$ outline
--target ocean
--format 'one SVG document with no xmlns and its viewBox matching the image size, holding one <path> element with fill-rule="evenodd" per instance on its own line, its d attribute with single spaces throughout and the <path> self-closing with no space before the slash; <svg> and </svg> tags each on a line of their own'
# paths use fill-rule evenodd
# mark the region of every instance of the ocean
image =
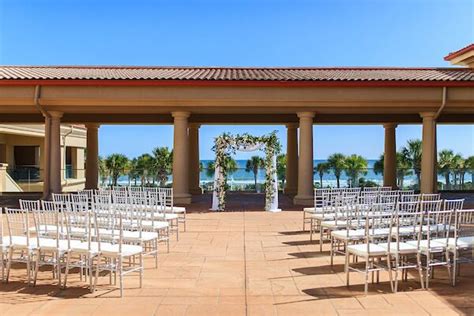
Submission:
<svg viewBox="0 0 474 316">
<path fill-rule="evenodd" d="M 228 175 L 228 184 L 232 187 L 238 188 L 250 184 L 254 184 L 254 176 L 252 172 L 247 172 L 245 168 L 247 160 L 236 160 L 238 171 Z M 367 174 L 361 175 L 364 179 L 372 181 L 378 184 L 382 184 L 383 180 L 383 176 L 380 174 L 374 174 L 373 167 L 376 160 L 368 160 L 368 165 Z M 202 185 L 207 186 L 211 185 L 213 181 L 213 175 L 209 175 L 206 168 L 212 160 L 201 160 L 204 169 L 200 173 L 200 181 Z M 323 176 L 323 186 L 336 186 L 336 179 L 333 173 L 331 172 Z M 257 174 L 257 182 L 261 184 L 265 182 L 265 171 L 262 167 Z M 416 183 L 416 178 L 413 174 L 412 176 L 407 176 L 404 181 L 404 185 L 408 186 Z M 119 185 L 128 185 L 129 180 L 127 176 L 123 176 L 119 178 Z M 347 185 L 348 178 L 344 172 L 343 173 L 340 180 L 342 187 Z M 326 160 L 314 160 L 314 166 L 322 162 L 326 162 Z M 319 183 L 319 175 L 314 173 L 314 181 Z M 172 176 L 170 176 L 168 182 L 172 182 Z"/>
</svg>

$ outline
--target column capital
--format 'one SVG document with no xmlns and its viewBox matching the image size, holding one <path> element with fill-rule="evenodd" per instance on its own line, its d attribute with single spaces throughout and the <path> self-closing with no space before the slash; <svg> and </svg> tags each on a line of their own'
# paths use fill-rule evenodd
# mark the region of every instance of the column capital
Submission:
<svg viewBox="0 0 474 316">
<path fill-rule="evenodd" d="M 298 112 L 297 115 L 300 118 L 312 118 L 310 119 L 314 118 L 315 114 L 314 112 Z"/>
<path fill-rule="evenodd" d="M 178 111 L 177 112 L 173 112 L 171 113 L 173 118 L 189 118 L 190 114 L 190 112 Z"/>
<path fill-rule="evenodd" d="M 52 118 L 58 118 L 58 119 L 62 117 L 63 116 L 63 112 L 57 111 L 50 111 L 48 112 Z"/>
<path fill-rule="evenodd" d="M 285 126 L 289 129 L 297 129 L 299 125 L 298 123 L 286 123 Z"/>
<path fill-rule="evenodd" d="M 425 119 L 434 119 L 436 115 L 436 112 L 421 112 L 419 113 L 421 118 L 423 119 L 427 118 Z"/>
<path fill-rule="evenodd" d="M 384 123 L 383 126 L 385 129 L 395 128 L 399 125 L 396 123 L 392 123 L 393 122 L 389 123 Z"/>
<path fill-rule="evenodd" d="M 87 129 L 98 129 L 100 126 L 100 124 L 96 123 L 87 123 L 85 124 L 84 124 Z"/>
</svg>

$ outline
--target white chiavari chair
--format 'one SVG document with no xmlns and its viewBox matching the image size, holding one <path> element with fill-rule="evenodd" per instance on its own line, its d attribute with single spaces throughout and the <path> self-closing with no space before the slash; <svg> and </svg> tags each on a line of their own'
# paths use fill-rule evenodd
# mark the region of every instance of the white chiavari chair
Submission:
<svg viewBox="0 0 474 316">
<path fill-rule="evenodd" d="M 71 194 L 69 193 L 64 193 L 60 194 L 52 193 L 52 195 L 51 196 L 53 201 L 57 202 L 62 204 L 61 208 L 70 206 L 71 202 Z"/>
<path fill-rule="evenodd" d="M 166 242 L 167 246 L 167 250 L 169 253 L 170 245 L 170 226 L 169 222 L 164 220 L 161 215 L 164 211 L 163 202 L 164 196 L 163 198 L 164 193 L 160 192 L 155 193 L 151 192 L 153 193 L 149 193 L 149 202 L 150 207 L 148 210 L 151 216 L 147 216 L 145 220 L 142 220 L 142 226 L 144 231 L 154 232 L 158 233 L 158 241 L 162 242 Z"/>
<path fill-rule="evenodd" d="M 452 268 L 452 285 L 455 286 L 457 282 L 457 279 L 460 273 L 460 264 L 470 264 L 474 263 L 474 232 L 469 221 L 467 224 L 464 219 L 473 217 L 474 209 L 466 209 L 458 208 L 454 210 L 454 218 L 455 228 L 453 237 L 448 239 L 447 256 L 452 256 L 451 262 Z"/>
<path fill-rule="evenodd" d="M 94 220 L 95 217 L 90 210 L 87 210 L 82 213 L 82 221 L 75 221 L 76 211 L 67 208 L 64 212 L 66 223 L 67 240 L 74 241 L 71 245 L 66 257 L 65 273 L 63 287 L 66 288 L 69 273 L 71 268 L 80 268 L 81 281 L 83 272 L 86 272 L 86 280 L 89 279 L 89 290 L 93 292 L 97 283 L 98 274 L 98 270 L 94 262 L 95 259 L 98 263 L 101 247 L 101 243 L 94 241 L 97 235 L 96 231 L 97 225 Z M 82 235 L 76 234 L 80 231 Z M 93 277 L 95 271 L 95 277 Z"/>
<path fill-rule="evenodd" d="M 321 212 L 315 213 L 309 215 L 310 219 L 310 241 L 314 240 L 313 239 L 313 233 L 320 230 L 320 225 L 322 221 L 329 220 L 334 220 L 335 216 L 336 216 L 335 209 L 337 199 L 341 196 L 341 191 L 331 191 L 326 193 L 324 191 L 322 194 L 321 208 Z"/>
<path fill-rule="evenodd" d="M 307 216 L 313 214 L 322 213 L 323 201 L 323 194 L 325 193 L 329 193 L 331 192 L 331 188 L 317 188 L 315 189 L 314 190 L 314 203 L 313 207 L 303 208 L 303 231 L 305 231 L 306 223 L 311 223 L 311 216 Z"/>
<path fill-rule="evenodd" d="M 421 194 L 421 200 L 424 201 L 437 201 L 441 199 L 440 196 L 440 194 L 429 194 L 423 193 L 425 194 Z"/>
<path fill-rule="evenodd" d="M 388 233 L 391 217 L 386 215 L 395 207 L 390 203 L 377 203 L 372 205 L 371 209 L 367 215 L 365 222 L 365 231 L 362 243 L 348 245 L 346 249 L 345 265 L 346 281 L 348 287 L 350 283 L 350 271 L 353 271 L 364 274 L 364 291 L 367 296 L 368 290 L 369 276 L 372 272 L 372 283 L 374 280 L 374 272 L 377 272 L 377 283 L 379 279 L 379 271 L 387 269 L 379 263 L 380 261 L 387 256 L 386 250 L 378 244 L 381 240 L 386 240 Z M 351 255 L 365 260 L 365 269 L 360 269 L 351 265 L 349 260 Z"/>
<path fill-rule="evenodd" d="M 380 192 L 391 191 L 393 191 L 393 188 L 390 186 L 383 186 L 381 187 L 380 188 Z"/>
<path fill-rule="evenodd" d="M 421 255 L 416 246 L 405 242 L 405 240 L 410 240 L 417 239 L 418 235 L 415 230 L 416 225 L 422 219 L 422 214 L 418 209 L 419 203 L 415 202 L 398 202 L 396 212 L 392 213 L 390 223 L 389 234 L 390 238 L 384 243 L 378 244 L 387 251 L 387 265 L 389 272 L 391 287 L 395 294 L 398 290 L 399 271 L 402 279 L 406 281 L 408 277 L 408 270 L 411 269 L 417 270 L 420 278 L 421 288 L 424 288 Z M 414 256 L 415 260 L 411 260 Z"/>
<path fill-rule="evenodd" d="M 183 224 L 183 230 L 186 231 L 186 208 L 184 207 L 179 207 L 174 205 L 173 189 L 171 188 L 160 188 L 162 187 L 158 188 L 158 192 L 160 192 L 163 194 L 164 208 L 165 211 L 169 211 L 173 214 L 177 214 L 178 216 L 178 222 Z"/>
<path fill-rule="evenodd" d="M 364 187 L 362 191 L 362 193 L 374 192 L 378 192 L 377 193 L 380 191 L 380 187 Z"/>
<path fill-rule="evenodd" d="M 123 218 L 127 216 L 127 223 L 131 220 L 141 233 L 141 218 L 133 212 L 127 213 L 118 215 L 118 231 L 119 233 L 117 242 L 112 244 L 107 242 L 101 242 L 100 232 L 97 230 L 97 239 L 100 250 L 98 264 L 96 268 L 96 279 L 99 271 L 109 271 L 109 272 L 119 276 L 119 283 L 120 297 L 123 297 L 123 277 L 128 274 L 133 273 L 139 273 L 139 287 L 142 288 L 143 274 L 144 269 L 143 262 L 143 249 L 141 245 L 136 245 L 126 244 L 124 241 L 124 231 Z M 101 258 L 105 259 L 106 264 L 102 265 L 100 263 Z M 107 264 L 111 262 L 114 264 Z"/>
<path fill-rule="evenodd" d="M 34 210 L 40 210 L 41 208 L 41 206 L 40 201 L 36 200 L 25 200 L 21 199 L 19 200 L 20 208 L 23 210 L 33 211 Z"/>
<path fill-rule="evenodd" d="M 421 194 L 401 194 L 400 197 L 400 202 L 417 202 L 421 201 Z"/>
<path fill-rule="evenodd" d="M 68 249 L 68 244 L 66 240 L 62 239 L 59 216 L 60 216 L 59 210 L 61 206 L 61 202 L 47 201 L 41 201 L 42 209 L 40 210 L 32 210 L 36 234 L 37 256 L 35 262 L 35 273 L 33 279 L 33 284 L 36 284 L 38 269 L 43 266 L 52 266 L 53 279 L 57 277 L 59 286 L 61 286 L 61 264 L 63 263 L 64 255 Z"/>
<path fill-rule="evenodd" d="M 326 239 L 329 240 L 331 239 L 331 232 L 337 230 L 343 229 L 347 227 L 347 221 L 350 221 L 349 216 L 351 216 L 352 212 L 356 210 L 358 199 L 358 195 L 351 195 L 347 196 L 342 196 L 336 199 L 335 204 L 335 216 L 333 220 L 329 220 L 321 221 L 320 226 L 320 238 L 319 242 L 320 248 L 321 253 L 323 249 L 323 244 Z M 326 234 L 327 238 L 324 238 Z"/>
<path fill-rule="evenodd" d="M 35 241 L 30 238 L 29 221 L 29 215 L 30 211 L 27 209 L 24 210 L 20 209 L 5 208 L 5 213 L 7 225 L 8 235 L 3 241 L 4 245 L 8 248 L 8 257 L 7 262 L 5 282 L 9 281 L 11 266 L 13 262 L 26 263 L 27 279 L 28 285 L 31 285 L 31 280 L 34 273 L 33 266 L 33 262 L 37 249 Z"/>
<path fill-rule="evenodd" d="M 449 276 L 451 271 L 450 268 L 449 259 L 446 254 L 446 241 L 449 235 L 451 228 L 451 223 L 450 223 L 452 211 L 447 211 L 441 210 L 442 200 L 434 200 L 430 201 L 420 201 L 420 210 L 423 215 L 416 228 L 418 235 L 417 241 L 407 241 L 408 244 L 415 245 L 420 253 L 425 259 L 425 263 L 424 267 L 425 271 L 425 287 L 429 289 L 429 284 L 430 280 L 433 276 L 433 268 L 440 266 L 446 266 Z"/>
</svg>

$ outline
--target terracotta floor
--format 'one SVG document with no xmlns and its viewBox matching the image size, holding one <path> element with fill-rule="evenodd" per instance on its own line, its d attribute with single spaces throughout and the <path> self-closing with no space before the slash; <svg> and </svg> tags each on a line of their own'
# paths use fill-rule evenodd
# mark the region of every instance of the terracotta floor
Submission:
<svg viewBox="0 0 474 316">
<path fill-rule="evenodd" d="M 380 284 L 371 285 L 369 296 L 364 296 L 361 276 L 351 273 L 351 287 L 346 288 L 342 257 L 337 257 L 333 268 L 329 263 L 328 251 L 319 252 L 317 241 L 310 243 L 308 233 L 301 232 L 302 215 L 299 211 L 275 213 L 241 211 L 250 207 L 248 200 L 255 202 L 251 197 L 240 196 L 229 203 L 234 211 L 223 213 L 195 212 L 188 215 L 188 231 L 181 233 L 179 241 L 173 241 L 170 253 L 161 252 L 159 266 L 156 270 L 151 259 L 146 259 L 146 268 L 143 288 L 138 288 L 137 276 L 126 277 L 124 299 L 117 298 L 118 292 L 108 285 L 108 276 L 100 277 L 99 291 L 91 295 L 75 275 L 67 290 L 60 290 L 50 282 L 51 273 L 47 270 L 40 273 L 38 285 L 34 288 L 25 286 L 24 270 L 21 266 L 14 269 L 10 284 L 0 284 L 0 315 L 149 315 L 377 315 L 437 315 L 474 314 L 474 268 L 464 268 L 458 287 L 453 288 L 447 284 L 446 273 L 440 270 L 436 274 L 429 291 L 419 290 L 419 284 L 413 279 L 403 283 L 398 294 L 391 294 L 386 273 L 382 273 Z M 207 207 L 205 198 L 191 207 L 196 211 L 203 210 Z"/>
</svg>

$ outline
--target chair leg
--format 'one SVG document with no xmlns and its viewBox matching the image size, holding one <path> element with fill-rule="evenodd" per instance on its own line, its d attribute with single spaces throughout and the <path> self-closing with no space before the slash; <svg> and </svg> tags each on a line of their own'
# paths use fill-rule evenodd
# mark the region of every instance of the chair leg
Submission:
<svg viewBox="0 0 474 316">
<path fill-rule="evenodd" d="M 118 265 L 116 271 L 118 270 L 119 276 L 119 283 L 120 293 L 120 297 L 123 297 L 123 280 L 122 263 L 122 259 L 120 256 L 118 259 Z"/>
<path fill-rule="evenodd" d="M 183 220 L 184 232 L 186 232 L 186 210 L 183 214 Z"/>
<path fill-rule="evenodd" d="M 453 253 L 453 265 L 452 282 L 452 283 L 453 288 L 456 284 L 457 272 L 457 250 L 454 250 Z"/>
<path fill-rule="evenodd" d="M 66 266 L 65 270 L 64 283 L 62 287 L 64 290 L 66 287 L 68 274 L 69 272 L 70 261 L 71 255 L 68 251 L 66 258 Z M 80 272 L 81 274 L 81 271 Z"/>
<path fill-rule="evenodd" d="M 6 278 L 5 282 L 8 283 L 10 274 L 12 258 L 13 258 L 13 248 L 10 248 L 9 251 L 7 266 L 7 271 Z"/>
<path fill-rule="evenodd" d="M 421 255 L 418 251 L 417 256 L 417 265 L 419 273 L 421 288 L 424 289 L 424 284 L 423 267 L 422 266 Z"/>
<path fill-rule="evenodd" d="M 39 269 L 39 261 L 41 257 L 41 253 L 40 250 L 37 250 L 36 255 L 36 259 L 34 267 L 33 276 L 33 286 L 36 286 L 37 277 Z M 33 258 L 35 258 L 34 255 Z"/>
<path fill-rule="evenodd" d="M 144 254 L 140 253 L 139 258 L 140 272 L 139 287 L 142 288 L 143 280 L 143 255 Z"/>
<path fill-rule="evenodd" d="M 365 279 L 364 292 L 366 296 L 368 293 L 368 289 L 369 273 L 369 262 L 370 258 L 368 258 L 368 257 L 364 259 L 366 259 L 365 272 Z"/>
<path fill-rule="evenodd" d="M 155 261 L 155 268 L 159 267 L 158 266 L 158 240 L 157 238 L 154 242 L 154 246 L 155 254 L 154 253 Z"/>
<path fill-rule="evenodd" d="M 345 265 L 346 281 L 346 286 L 349 286 L 350 282 L 349 271 L 349 253 L 346 249 L 345 260 Z"/>
<path fill-rule="evenodd" d="M 394 288 L 394 292 L 397 293 L 398 291 L 398 273 L 400 266 L 399 254 L 397 252 L 395 259 L 395 275 Z M 403 270 L 402 271 L 403 273 Z"/>
<path fill-rule="evenodd" d="M 95 292 L 99 275 L 99 271 L 100 261 L 101 260 L 100 255 L 98 255 L 96 260 L 97 262 L 95 272 L 93 288 L 92 292 Z"/>
<path fill-rule="evenodd" d="M 303 211 L 303 231 L 305 231 L 306 221 L 306 214 L 305 213 L 307 212 Z"/>
<path fill-rule="evenodd" d="M 396 293 L 394 289 L 393 278 L 393 273 L 391 265 L 391 257 L 389 253 L 387 256 L 387 267 L 389 274 L 389 280 L 392 292 L 395 293 Z"/>
</svg>

